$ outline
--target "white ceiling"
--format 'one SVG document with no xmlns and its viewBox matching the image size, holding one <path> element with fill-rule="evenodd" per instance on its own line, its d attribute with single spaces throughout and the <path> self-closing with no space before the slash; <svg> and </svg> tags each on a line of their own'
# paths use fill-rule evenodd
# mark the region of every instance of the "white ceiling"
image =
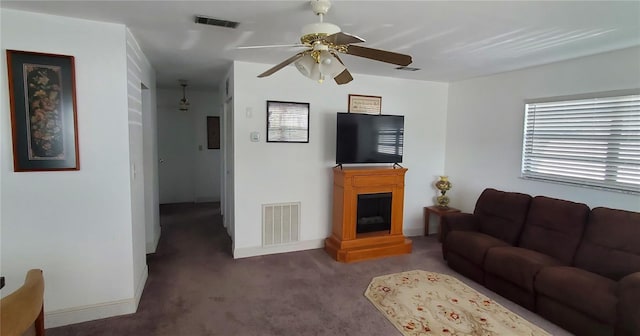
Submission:
<svg viewBox="0 0 640 336">
<path fill-rule="evenodd" d="M 346 32 L 357 35 L 367 40 L 364 46 L 413 55 L 413 66 L 423 69 L 415 72 L 397 71 L 392 65 L 351 56 L 341 57 L 357 81 L 357 74 L 364 74 L 447 82 L 491 74 L 640 45 L 640 1 L 355 1 L 335 0 L 324 21 L 339 25 Z M 158 86 L 177 86 L 177 79 L 188 79 L 193 86 L 215 86 L 226 72 L 232 60 L 265 63 L 265 70 L 296 53 L 296 49 L 289 48 L 251 49 L 237 50 L 236 46 L 297 43 L 303 25 L 318 21 L 307 1 L 26 1 L 3 1 L 0 7 L 124 24 L 128 26 L 157 72 Z M 195 14 L 241 22 L 237 29 L 208 26 L 193 23 Z"/>
</svg>

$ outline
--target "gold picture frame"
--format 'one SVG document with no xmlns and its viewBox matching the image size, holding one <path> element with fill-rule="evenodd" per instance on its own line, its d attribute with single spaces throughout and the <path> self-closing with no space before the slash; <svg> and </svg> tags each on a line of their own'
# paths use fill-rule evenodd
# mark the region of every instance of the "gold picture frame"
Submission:
<svg viewBox="0 0 640 336">
<path fill-rule="evenodd" d="M 378 96 L 348 94 L 348 112 L 351 113 L 379 114 L 381 114 L 381 105 L 382 97 Z"/>
</svg>

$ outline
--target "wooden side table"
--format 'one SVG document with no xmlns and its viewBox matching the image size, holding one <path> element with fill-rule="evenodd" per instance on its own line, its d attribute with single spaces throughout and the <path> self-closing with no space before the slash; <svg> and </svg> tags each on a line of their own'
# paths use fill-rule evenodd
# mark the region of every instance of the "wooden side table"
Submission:
<svg viewBox="0 0 640 336">
<path fill-rule="evenodd" d="M 424 226 L 425 224 L 424 234 L 425 236 L 429 234 L 430 215 L 433 214 L 439 217 L 440 221 L 442 216 L 447 214 L 454 213 L 459 213 L 461 210 L 454 208 L 450 207 L 446 208 L 442 208 L 438 206 L 429 206 L 424 208 Z M 441 221 L 438 227 L 438 231 L 437 233 L 439 242 L 442 242 L 441 229 Z"/>
</svg>

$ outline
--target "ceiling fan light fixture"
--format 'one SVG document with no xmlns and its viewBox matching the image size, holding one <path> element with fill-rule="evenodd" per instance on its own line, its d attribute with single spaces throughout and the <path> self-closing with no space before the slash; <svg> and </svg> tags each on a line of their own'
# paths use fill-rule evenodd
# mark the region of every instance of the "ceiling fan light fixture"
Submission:
<svg viewBox="0 0 640 336">
<path fill-rule="evenodd" d="M 299 72 L 305 76 L 311 78 L 311 73 L 313 68 L 316 63 L 314 59 L 310 54 L 306 54 L 294 63 Z"/>
<path fill-rule="evenodd" d="M 342 63 L 335 58 L 330 52 L 326 51 L 322 51 L 319 58 L 320 62 L 319 63 L 319 69 L 320 73 L 328 77 L 333 78 L 345 70 L 346 68 Z"/>
<path fill-rule="evenodd" d="M 296 61 L 295 65 L 299 72 L 308 78 L 321 83 L 327 78 L 334 78 L 346 69 L 344 65 L 339 61 L 328 51 L 322 49 L 317 56 L 316 54 L 317 60 L 312 53 L 306 54 Z"/>
<path fill-rule="evenodd" d="M 300 73 L 309 78 L 320 83 L 325 79 L 321 72 L 319 64 L 311 54 L 306 54 L 297 61 L 295 63 L 296 68 L 298 69 Z"/>
</svg>

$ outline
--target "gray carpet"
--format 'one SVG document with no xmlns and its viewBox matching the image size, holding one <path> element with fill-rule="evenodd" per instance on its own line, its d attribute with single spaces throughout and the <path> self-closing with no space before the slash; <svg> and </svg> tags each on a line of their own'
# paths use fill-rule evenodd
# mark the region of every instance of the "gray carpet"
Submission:
<svg viewBox="0 0 640 336">
<path fill-rule="evenodd" d="M 330 258 L 322 249 L 234 260 L 230 254 L 231 242 L 222 226 L 218 209 L 213 204 L 164 207 L 161 213 L 162 236 L 156 254 L 148 256 L 149 276 L 137 313 L 46 330 L 47 336 L 98 335 L 242 335 L 344 335 L 391 336 L 400 334 L 363 295 L 371 279 L 376 276 L 409 270 L 420 269 L 455 275 L 459 279 L 554 335 L 571 335 L 555 325 L 495 294 L 449 269 L 443 261 L 439 244 L 434 237 L 412 237 L 414 250 L 412 254 L 350 264 L 339 263 Z"/>
</svg>

